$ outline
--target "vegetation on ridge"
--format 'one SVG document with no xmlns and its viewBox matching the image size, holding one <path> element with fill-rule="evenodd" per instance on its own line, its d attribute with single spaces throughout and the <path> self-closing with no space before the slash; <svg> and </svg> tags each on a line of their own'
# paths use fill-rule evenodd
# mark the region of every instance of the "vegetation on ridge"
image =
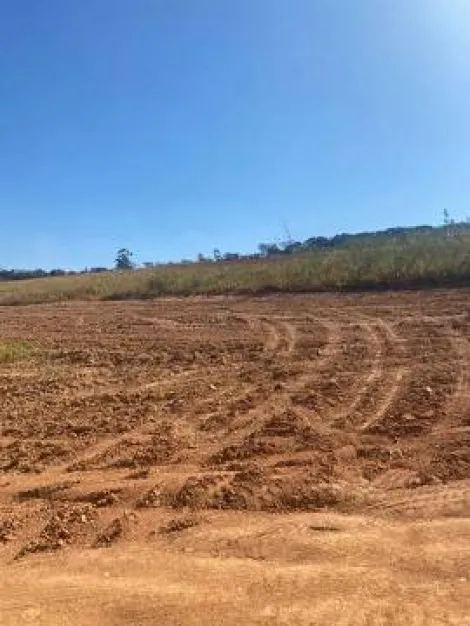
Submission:
<svg viewBox="0 0 470 626">
<path fill-rule="evenodd" d="M 167 264 L 144 269 L 57 276 L 32 280 L 0 282 L 0 304 L 23 304 L 83 299 L 104 299 L 149 298 L 167 295 L 175 296 L 238 293 L 339 291 L 459 285 L 470 285 L 470 224 L 463 223 L 434 228 L 399 229 L 371 234 L 351 236 L 333 245 L 304 246 L 301 250 L 291 253 L 267 254 L 234 260 L 204 261 L 188 264 Z"/>
</svg>

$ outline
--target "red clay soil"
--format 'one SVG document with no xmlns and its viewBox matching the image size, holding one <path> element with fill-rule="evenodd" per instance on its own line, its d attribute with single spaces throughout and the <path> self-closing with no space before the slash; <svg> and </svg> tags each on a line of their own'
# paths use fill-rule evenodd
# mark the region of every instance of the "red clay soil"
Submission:
<svg viewBox="0 0 470 626">
<path fill-rule="evenodd" d="M 33 349 L 24 360 L 0 364 L 0 557 L 6 571 L 52 555 L 99 553 L 102 548 L 129 550 L 134 546 L 157 546 L 178 559 L 184 551 L 219 558 L 246 557 L 250 550 L 262 558 L 305 562 L 312 551 L 302 533 L 332 537 L 357 519 L 366 520 L 374 527 L 469 519 L 470 500 L 470 291 L 452 291 L 333 296 L 275 296 L 256 299 L 234 298 L 165 299 L 153 302 L 77 303 L 0 309 L 0 341 L 28 341 Z M 314 615 L 307 610 L 282 616 L 275 603 L 255 618 L 231 609 L 223 623 L 338 623 L 335 612 Z M 125 614 L 97 613 L 104 623 L 199 623 L 180 607 L 165 615 L 141 613 L 135 622 Z M 262 519 L 266 529 L 248 549 L 240 529 Z M 1 623 L 23 623 L 17 610 L 5 600 L 0 589 L 0 606 L 11 619 Z M 372 608 L 362 620 L 354 618 L 340 623 L 401 623 L 375 620 Z M 61 621 L 51 612 L 49 623 L 92 623 L 94 617 Z M 469 553 L 458 567 L 459 580 L 466 580 L 470 562 Z M 458 607 L 437 623 L 462 623 Z M 294 514 L 314 521 L 289 526 Z M 214 531 L 228 520 L 223 541 Z M 435 623 L 415 621 L 405 611 L 403 623 Z M 291 543 L 290 557 L 281 550 L 283 542 Z M 237 539 L 230 540 L 232 526 L 238 528 Z M 218 623 L 217 611 L 206 623 Z"/>
</svg>

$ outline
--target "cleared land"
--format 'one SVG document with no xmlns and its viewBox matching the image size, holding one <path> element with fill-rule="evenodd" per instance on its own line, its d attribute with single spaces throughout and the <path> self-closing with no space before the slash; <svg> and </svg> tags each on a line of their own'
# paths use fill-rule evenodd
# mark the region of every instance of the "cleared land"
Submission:
<svg viewBox="0 0 470 626">
<path fill-rule="evenodd" d="M 451 290 L 373 295 L 334 295 L 171 299 L 143 302 L 95 302 L 0 308 L 0 624 L 408 624 L 470 624 L 470 290 Z"/>
</svg>

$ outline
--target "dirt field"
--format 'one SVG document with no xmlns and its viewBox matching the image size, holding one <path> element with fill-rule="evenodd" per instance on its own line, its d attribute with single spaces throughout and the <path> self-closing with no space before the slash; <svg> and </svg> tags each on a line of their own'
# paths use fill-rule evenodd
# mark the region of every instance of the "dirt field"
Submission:
<svg viewBox="0 0 470 626">
<path fill-rule="evenodd" d="M 171 299 L 152 302 L 77 303 L 0 309 L 0 341 L 28 347 L 28 351 L 0 364 L 0 624 L 245 624 L 392 625 L 470 624 L 470 291 L 457 291 L 339 296 L 285 296 L 261 298 Z"/>
</svg>

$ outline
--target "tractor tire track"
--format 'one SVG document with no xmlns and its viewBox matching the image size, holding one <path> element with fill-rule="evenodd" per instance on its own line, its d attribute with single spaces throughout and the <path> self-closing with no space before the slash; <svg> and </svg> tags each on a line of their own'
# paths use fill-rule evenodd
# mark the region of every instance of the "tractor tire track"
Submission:
<svg viewBox="0 0 470 626">
<path fill-rule="evenodd" d="M 410 371 L 403 363 L 396 365 L 394 361 L 398 358 L 402 360 L 404 356 L 403 344 L 388 324 L 379 318 L 366 318 L 362 315 L 357 321 L 364 330 L 367 344 L 372 358 L 369 372 L 356 388 L 355 396 L 349 406 L 344 409 L 334 417 L 333 422 L 334 427 L 348 427 L 354 430 L 365 430 L 382 419 L 392 406 Z"/>
</svg>

